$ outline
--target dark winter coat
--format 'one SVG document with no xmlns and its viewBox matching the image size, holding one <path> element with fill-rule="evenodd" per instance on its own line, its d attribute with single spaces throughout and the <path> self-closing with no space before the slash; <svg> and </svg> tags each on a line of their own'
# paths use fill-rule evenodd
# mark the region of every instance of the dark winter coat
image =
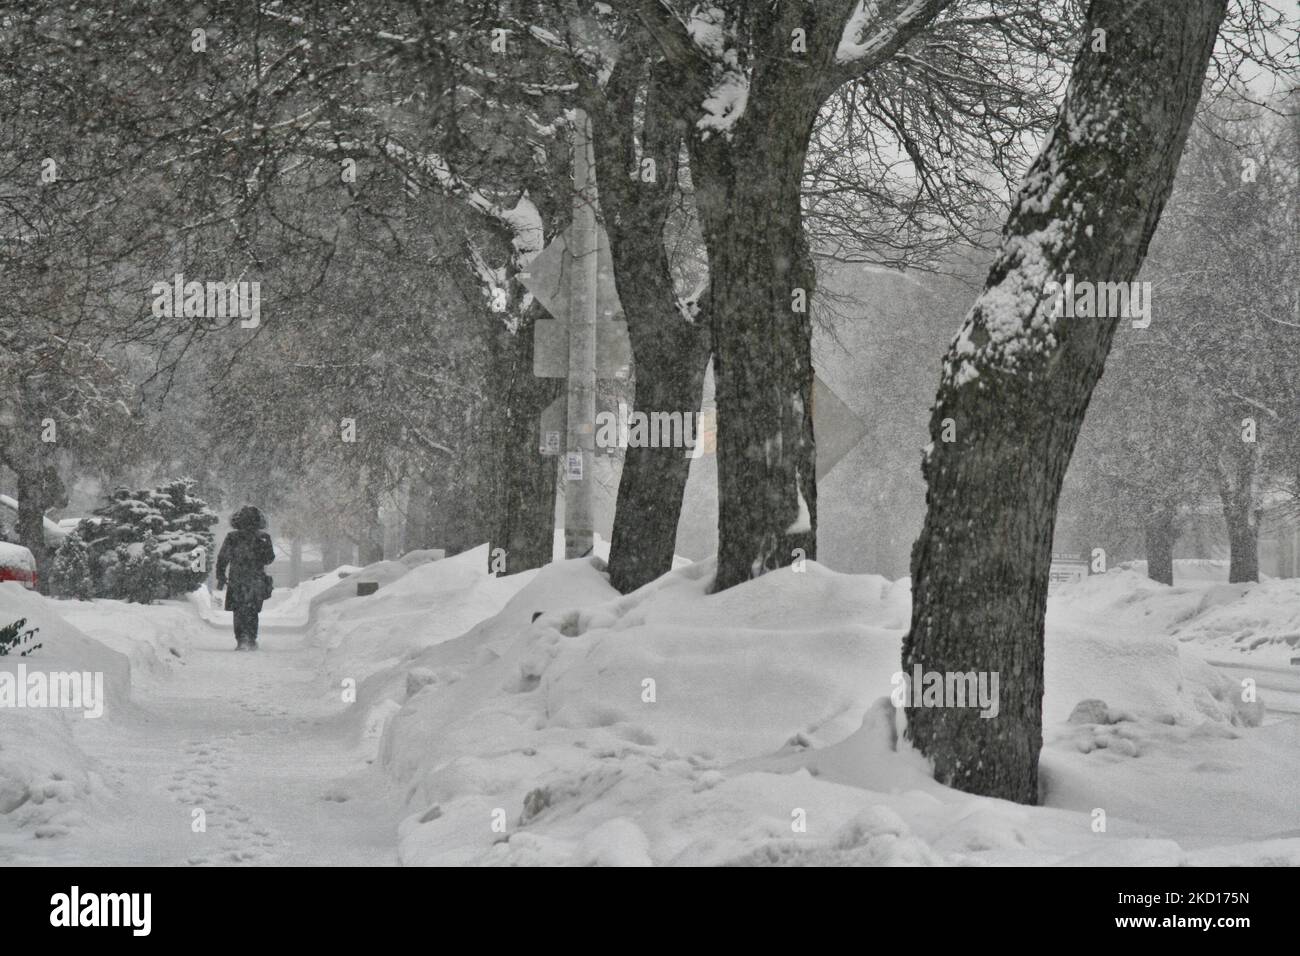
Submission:
<svg viewBox="0 0 1300 956">
<path fill-rule="evenodd" d="M 238 607 L 251 608 L 260 612 L 264 598 L 266 577 L 263 568 L 275 560 L 274 548 L 268 532 L 249 528 L 237 528 L 227 535 L 219 551 L 216 570 L 218 589 L 227 584 L 225 610 L 234 610 Z"/>
</svg>

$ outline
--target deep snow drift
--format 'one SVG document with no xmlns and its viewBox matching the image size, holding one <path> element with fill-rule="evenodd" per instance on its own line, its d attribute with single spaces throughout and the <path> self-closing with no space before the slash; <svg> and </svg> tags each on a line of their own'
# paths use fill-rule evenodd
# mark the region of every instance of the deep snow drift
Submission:
<svg viewBox="0 0 1300 956">
<path fill-rule="evenodd" d="M 1300 580 L 1222 586 L 1213 567 L 1184 587 L 1164 588 L 1125 568 L 1065 587 L 1048 602 L 1041 807 L 968 796 L 938 785 L 901 735 L 903 717 L 888 701 L 909 611 L 909 582 L 835 573 L 809 561 L 804 572 L 782 570 L 718 595 L 707 595 L 711 562 L 685 565 L 626 598 L 610 589 L 598 557 L 494 579 L 483 548 L 453 558 L 349 570 L 280 594 L 266 614 L 263 656 L 227 653 L 229 638 L 183 601 L 157 607 L 50 601 L 0 585 L 0 619 L 43 614 L 51 630 L 38 660 L 130 660 L 134 683 L 119 679 L 116 706 L 92 734 L 79 717 L 43 711 L 39 733 L 58 741 L 68 793 L 50 800 L 108 830 L 103 806 L 126 802 L 147 783 L 119 774 L 94 794 L 96 766 L 128 762 L 157 729 L 132 712 L 181 698 L 206 707 L 220 724 L 230 660 L 254 669 L 267 702 L 246 738 L 222 724 L 226 766 L 216 774 L 236 782 L 247 772 L 240 751 L 272 724 L 315 762 L 285 768 L 292 784 L 275 795 L 276 767 L 258 765 L 266 790 L 244 787 L 244 812 L 271 818 L 286 796 L 351 809 L 301 841 L 346 841 L 346 826 L 366 824 L 368 861 L 389 852 L 404 863 L 551 864 L 793 863 L 1072 864 L 1300 863 L 1300 722 L 1269 702 L 1287 697 L 1300 617 Z M 36 861 L 77 836 L 35 833 L 53 817 L 32 812 L 36 794 L 55 768 L 12 740 L 34 721 L 0 712 L 0 782 L 27 800 L 0 816 L 0 857 Z M 269 862 L 311 858 L 310 847 L 281 846 L 240 860 L 200 853 L 197 862 Z M 367 571 L 384 579 L 375 595 L 354 596 Z M 344 844 L 334 859 L 362 852 Z"/>
</svg>

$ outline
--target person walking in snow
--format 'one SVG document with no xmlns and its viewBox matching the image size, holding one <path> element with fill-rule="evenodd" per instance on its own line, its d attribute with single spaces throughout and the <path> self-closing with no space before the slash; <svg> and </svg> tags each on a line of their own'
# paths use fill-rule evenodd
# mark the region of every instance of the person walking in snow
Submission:
<svg viewBox="0 0 1300 956">
<path fill-rule="evenodd" d="M 216 568 L 216 583 L 218 590 L 226 590 L 225 609 L 233 612 L 237 650 L 253 650 L 257 647 L 259 616 L 263 603 L 270 595 L 272 588 L 271 578 L 262 570 L 275 559 L 273 543 L 265 529 L 266 521 L 260 510 L 252 506 L 244 506 L 231 517 L 232 530 L 225 538 L 219 551 Z"/>
</svg>

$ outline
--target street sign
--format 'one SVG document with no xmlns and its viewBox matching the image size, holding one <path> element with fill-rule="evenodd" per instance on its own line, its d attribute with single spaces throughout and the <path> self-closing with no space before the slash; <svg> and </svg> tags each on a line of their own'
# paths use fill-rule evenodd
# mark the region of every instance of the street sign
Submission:
<svg viewBox="0 0 1300 956">
<path fill-rule="evenodd" d="M 841 400 L 820 377 L 815 376 L 812 391 L 814 433 L 816 444 L 817 475 L 819 479 L 823 477 L 862 440 L 866 432 L 866 423 Z"/>
<path fill-rule="evenodd" d="M 550 314 L 561 320 L 566 317 L 568 304 L 567 248 L 572 241 L 573 226 L 556 237 L 530 262 L 528 272 L 517 275 L 521 282 Z M 612 320 L 623 311 L 618 298 L 614 277 L 614 270 L 608 237 L 603 227 L 597 225 L 597 321 Z"/>
<path fill-rule="evenodd" d="M 567 424 L 567 397 L 561 394 L 541 412 L 539 430 L 539 450 L 543 456 L 558 456 L 563 450 L 563 440 Z M 603 393 L 598 393 L 596 397 L 596 416 L 606 412 L 617 415 L 617 399 Z M 606 449 L 597 449 L 597 453 L 611 455 L 617 452 L 616 447 Z"/>
<path fill-rule="evenodd" d="M 568 376 L 569 341 L 567 323 L 559 320 L 542 320 L 534 323 L 534 376 L 541 378 L 564 378 Z M 630 339 L 626 322 L 596 320 L 597 378 L 623 379 L 628 377 L 632 362 Z"/>
<path fill-rule="evenodd" d="M 1079 582 L 1087 578 L 1090 572 L 1090 565 L 1088 555 L 1080 554 L 1053 553 L 1049 571 L 1049 593 L 1063 584 Z"/>
<path fill-rule="evenodd" d="M 567 395 L 553 402 L 541 415 L 539 449 L 542 455 L 558 455 L 564 446 L 566 475 L 570 481 L 583 482 L 583 452 L 594 454 L 591 437 L 596 414 L 595 379 L 627 378 L 632 364 L 630 337 L 618 297 L 608 234 L 594 219 L 595 189 L 586 116 L 579 111 L 575 126 L 574 179 L 576 188 L 573 224 L 553 240 L 529 263 L 529 270 L 518 275 L 520 281 L 555 319 L 534 322 L 534 376 L 542 378 L 568 378 Z M 820 378 L 814 378 L 811 408 L 817 445 L 816 468 L 819 478 L 824 476 L 863 439 L 867 425 Z M 580 555 L 589 532 L 589 489 L 583 486 L 583 495 L 566 496 L 566 556 Z M 696 448 L 685 452 L 693 458 L 716 450 L 716 415 L 705 410 L 696 431 Z M 577 329 L 571 342 L 570 313 Z M 595 254 L 594 277 L 589 257 Z"/>
<path fill-rule="evenodd" d="M 519 274 L 520 281 L 556 319 L 537 321 L 534 326 L 534 376 L 542 378 L 567 378 L 569 373 L 569 348 L 567 316 L 568 300 L 568 277 L 566 273 L 569 246 L 573 243 L 571 226 L 533 259 L 528 272 Z M 608 237 L 603 227 L 597 226 L 597 274 L 596 305 L 597 361 L 596 374 L 598 378 L 627 378 L 632 364 L 630 340 L 626 322 L 618 318 L 622 314 L 614 279 L 614 270 Z"/>
</svg>

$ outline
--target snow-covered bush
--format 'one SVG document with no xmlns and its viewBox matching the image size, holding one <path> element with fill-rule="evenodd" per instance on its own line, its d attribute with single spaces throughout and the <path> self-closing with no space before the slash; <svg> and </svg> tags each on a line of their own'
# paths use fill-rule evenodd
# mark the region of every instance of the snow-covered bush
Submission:
<svg viewBox="0 0 1300 956">
<path fill-rule="evenodd" d="M 150 490 L 117 489 L 107 503 L 78 525 L 78 531 L 89 546 L 97 596 L 129 600 L 149 600 L 180 595 L 196 590 L 206 577 L 213 556 L 214 538 L 211 528 L 219 519 L 203 500 L 193 495 L 193 479 L 180 479 Z M 144 554 L 146 539 L 152 540 L 152 558 Z M 142 575 L 151 577 L 147 582 L 134 580 Z"/>
<path fill-rule="evenodd" d="M 91 600 L 95 595 L 95 587 L 92 573 L 90 552 L 79 533 L 75 531 L 64 540 L 56 553 L 50 576 L 51 593 L 58 598 L 74 598 L 80 600 Z"/>
<path fill-rule="evenodd" d="M 123 576 L 124 593 L 120 595 L 130 602 L 146 604 L 152 603 L 155 599 L 168 596 L 164 580 L 164 568 L 159 552 L 157 541 L 152 532 L 146 532 L 139 553 L 132 556 Z"/>
</svg>

